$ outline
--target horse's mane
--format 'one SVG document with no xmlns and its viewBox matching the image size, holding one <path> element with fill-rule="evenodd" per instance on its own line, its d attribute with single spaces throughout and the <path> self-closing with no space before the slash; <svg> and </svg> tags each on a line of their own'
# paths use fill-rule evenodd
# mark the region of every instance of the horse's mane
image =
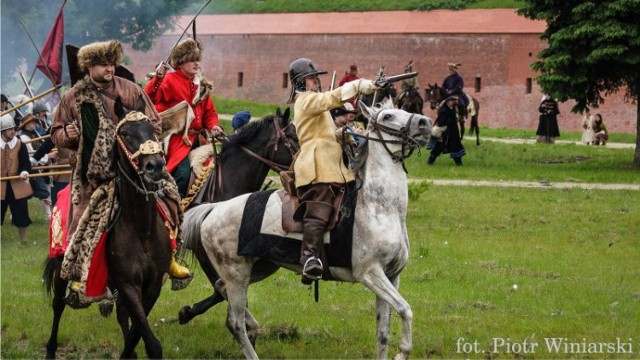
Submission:
<svg viewBox="0 0 640 360">
<path fill-rule="evenodd" d="M 362 179 L 365 174 L 365 167 L 366 161 L 368 154 L 368 143 L 369 145 L 368 139 L 366 139 L 360 143 L 357 148 L 356 154 L 354 158 L 352 170 L 356 173 L 356 177 Z"/>
<path fill-rule="evenodd" d="M 270 115 L 258 120 L 252 121 L 243 126 L 239 131 L 230 135 L 227 142 L 224 143 L 222 147 L 222 151 L 225 151 L 225 149 L 236 147 L 238 145 L 242 145 L 247 143 L 264 130 L 275 119 L 275 115 Z"/>
</svg>

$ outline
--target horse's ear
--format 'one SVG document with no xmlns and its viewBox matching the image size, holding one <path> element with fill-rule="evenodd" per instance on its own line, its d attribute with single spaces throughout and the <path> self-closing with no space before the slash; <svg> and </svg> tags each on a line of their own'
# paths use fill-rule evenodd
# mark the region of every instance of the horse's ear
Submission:
<svg viewBox="0 0 640 360">
<path fill-rule="evenodd" d="M 375 111 L 360 100 L 358 100 L 358 107 L 363 115 L 364 116 L 368 119 L 372 119 L 373 115 Z"/>
<path fill-rule="evenodd" d="M 279 106 L 276 110 L 275 116 L 278 118 L 282 116 L 280 107 Z"/>
<path fill-rule="evenodd" d="M 115 100 L 114 107 L 114 112 L 118 119 L 122 119 L 123 118 L 125 114 L 125 110 L 120 96 L 117 96 Z"/>
<path fill-rule="evenodd" d="M 287 107 L 285 110 L 285 111 L 283 115 L 283 119 L 286 121 L 284 122 L 289 122 L 290 118 L 290 107 Z"/>
</svg>

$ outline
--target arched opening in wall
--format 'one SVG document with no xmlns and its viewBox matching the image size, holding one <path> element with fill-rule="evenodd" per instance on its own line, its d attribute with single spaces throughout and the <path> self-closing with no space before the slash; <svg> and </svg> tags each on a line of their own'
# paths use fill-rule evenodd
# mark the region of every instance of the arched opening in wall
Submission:
<svg viewBox="0 0 640 360">
<path fill-rule="evenodd" d="M 282 76 L 282 87 L 287 89 L 289 80 L 288 78 L 288 74 L 287 73 L 283 73 Z"/>
<path fill-rule="evenodd" d="M 238 72 L 237 77 L 237 87 L 242 87 L 243 85 L 243 72 Z"/>
<path fill-rule="evenodd" d="M 531 94 L 532 90 L 532 80 L 531 78 L 527 78 L 526 81 L 526 94 Z"/>
<path fill-rule="evenodd" d="M 477 93 L 481 91 L 481 77 L 476 77 L 475 80 L 475 92 Z"/>
</svg>

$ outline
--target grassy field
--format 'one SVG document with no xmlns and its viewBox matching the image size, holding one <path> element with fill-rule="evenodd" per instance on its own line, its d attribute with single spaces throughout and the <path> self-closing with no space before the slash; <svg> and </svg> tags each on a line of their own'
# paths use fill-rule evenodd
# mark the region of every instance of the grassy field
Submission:
<svg viewBox="0 0 640 360">
<path fill-rule="evenodd" d="M 402 275 L 400 290 L 412 307 L 414 315 L 413 336 L 414 358 L 638 358 L 638 336 L 640 329 L 640 247 L 639 196 L 637 191 L 573 190 L 514 188 L 489 188 L 411 185 L 408 226 L 411 243 L 410 261 Z M 313 293 L 291 272 L 282 271 L 251 288 L 249 305 L 262 327 L 256 351 L 264 358 L 375 358 L 375 300 L 371 292 L 356 284 L 322 282 L 320 303 L 313 302 Z M 425 153 L 411 158 L 408 165 L 410 177 L 522 180 L 539 179 L 638 183 L 638 175 L 624 167 L 631 161 L 632 151 L 564 145 L 513 145 L 485 142 L 478 148 L 468 142 L 464 167 L 455 167 L 450 159 L 441 156 L 433 167 L 427 167 Z M 42 264 L 47 254 L 47 228 L 35 201 L 31 208 L 35 223 L 29 229 L 30 245 L 19 246 L 16 229 L 8 224 L 1 228 L 1 358 L 43 358 L 52 315 L 41 283 Z M 196 277 L 189 289 L 173 293 L 167 285 L 149 318 L 155 332 L 163 344 L 166 358 L 239 358 L 243 355 L 225 326 L 225 305 L 218 306 L 185 326 L 177 324 L 177 312 L 184 304 L 193 304 L 211 293 L 212 288 L 195 264 Z M 60 358 L 116 358 L 123 344 L 115 317 L 101 318 L 95 305 L 86 310 L 67 310 L 62 320 Z M 564 337 L 570 342 L 602 343 L 633 342 L 633 353 L 582 354 L 576 349 L 549 351 L 544 340 Z M 390 343 L 391 357 L 397 349 L 400 327 L 394 313 Z M 535 353 L 513 354 L 523 341 L 539 343 Z M 544 162 L 539 159 L 568 159 L 583 155 L 589 159 L 581 161 Z M 492 348 L 501 339 L 512 342 L 510 347 Z M 144 358 L 144 347 L 138 346 L 138 354 Z"/>
<path fill-rule="evenodd" d="M 273 0 L 267 1 L 242 0 L 223 2 L 214 2 L 205 9 L 203 13 L 216 14 L 243 13 L 290 13 L 313 12 L 375 11 L 418 10 L 452 9 L 456 10 L 467 9 L 513 8 L 518 8 L 521 4 L 516 0 L 416 0 L 390 1 L 375 0 L 365 1 L 356 0 L 347 2 L 342 0 L 312 1 Z M 187 9 L 184 13 L 196 13 L 203 4 L 197 3 Z"/>
</svg>

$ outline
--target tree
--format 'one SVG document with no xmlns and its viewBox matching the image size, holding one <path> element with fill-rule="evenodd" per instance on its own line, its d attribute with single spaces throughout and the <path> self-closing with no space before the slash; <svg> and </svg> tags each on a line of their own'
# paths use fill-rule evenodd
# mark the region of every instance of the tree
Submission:
<svg viewBox="0 0 640 360">
<path fill-rule="evenodd" d="M 135 50 L 148 50 L 153 44 L 154 39 L 173 26 L 173 19 L 190 5 L 203 2 L 199 0 L 69 0 L 66 5 L 64 11 L 65 30 L 64 35 L 64 43 L 81 46 L 94 41 L 101 41 L 109 39 L 116 39 L 124 43 L 130 43 Z M 1 15 L 2 75 L 3 83 L 8 79 L 21 63 L 25 63 L 28 72 L 32 71 L 38 58 L 37 52 L 17 19 L 22 19 L 40 50 L 63 1 L 19 0 L 3 0 Z M 47 81 L 46 88 L 51 85 Z"/>
<path fill-rule="evenodd" d="M 519 14 L 531 19 L 547 21 L 547 27 L 541 38 L 548 42 L 548 47 L 542 50 L 538 55 L 539 60 L 532 64 L 532 68 L 541 73 L 536 79 L 545 93 L 548 93 L 562 101 L 573 99 L 577 102 L 571 111 L 583 112 L 586 107 L 597 107 L 604 102 L 603 96 L 624 90 L 626 100 L 635 102 L 637 110 L 637 127 L 636 148 L 633 162 L 634 168 L 640 168 L 640 103 L 638 97 L 640 90 L 640 6 L 640 0 L 605 0 L 599 1 L 577 0 L 556 1 L 542 0 L 523 0 L 524 7 L 518 10 Z"/>
</svg>

